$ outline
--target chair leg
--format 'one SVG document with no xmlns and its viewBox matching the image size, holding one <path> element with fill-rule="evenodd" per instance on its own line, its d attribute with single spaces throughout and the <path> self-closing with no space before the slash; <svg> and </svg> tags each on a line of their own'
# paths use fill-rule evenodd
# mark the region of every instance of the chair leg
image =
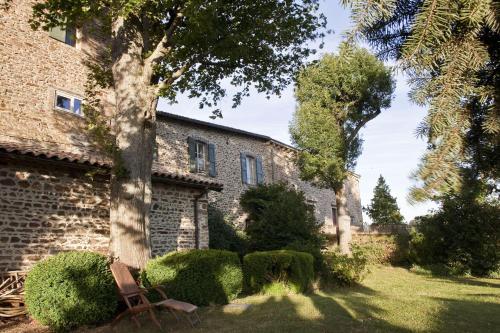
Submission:
<svg viewBox="0 0 500 333">
<path fill-rule="evenodd" d="M 191 314 L 182 313 L 188 322 L 191 326 L 193 328 L 194 328 L 196 324 L 201 323 L 201 320 L 197 312 L 198 311 L 196 311 Z"/>
<path fill-rule="evenodd" d="M 162 327 L 160 323 L 156 317 L 156 316 L 153 309 L 150 309 L 149 312 L 151 317 L 153 321 L 158 327 L 161 331 L 162 329 Z"/>
</svg>

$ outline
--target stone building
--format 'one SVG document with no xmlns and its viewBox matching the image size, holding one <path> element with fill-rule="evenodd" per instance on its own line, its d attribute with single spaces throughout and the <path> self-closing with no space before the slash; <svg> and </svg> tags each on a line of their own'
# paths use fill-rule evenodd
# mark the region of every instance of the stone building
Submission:
<svg viewBox="0 0 500 333">
<path fill-rule="evenodd" d="M 85 28 L 74 30 L 33 31 L 28 23 L 33 0 L 11 0 L 9 9 L 0 16 L 0 271 L 25 269 L 47 255 L 65 250 L 84 249 L 107 253 L 109 240 L 109 172 L 112 162 L 96 148 L 87 136 L 82 111 L 87 73 L 85 62 L 96 54 L 104 38 Z M 294 163 L 295 149 L 266 136 L 165 113 L 158 112 L 157 149 L 153 169 L 153 199 L 150 217 L 152 254 L 157 255 L 173 250 L 208 246 L 207 204 L 211 202 L 232 216 L 237 225 L 244 228 L 245 217 L 239 206 L 239 196 L 249 187 L 261 183 L 284 181 L 304 191 L 309 202 L 315 206 L 318 220 L 326 232 L 335 233 L 335 200 L 333 191 L 318 188 L 300 180 Z M 358 179 L 354 174 L 346 184 L 352 224 L 361 224 L 361 206 L 359 200 Z M 109 115 L 113 112 L 113 95 L 108 92 L 101 92 L 103 107 Z"/>
</svg>

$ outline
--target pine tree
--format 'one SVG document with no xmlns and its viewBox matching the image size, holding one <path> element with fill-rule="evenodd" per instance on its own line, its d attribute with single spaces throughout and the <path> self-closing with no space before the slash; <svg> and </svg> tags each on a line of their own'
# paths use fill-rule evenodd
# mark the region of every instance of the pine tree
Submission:
<svg viewBox="0 0 500 333">
<path fill-rule="evenodd" d="M 374 189 L 373 197 L 369 206 L 365 208 L 365 210 L 373 221 L 373 224 L 379 225 L 396 224 L 402 224 L 404 219 L 401 214 L 395 197 L 391 196 L 389 187 L 386 183 L 382 175 L 381 174 Z"/>
<path fill-rule="evenodd" d="M 488 150 L 492 145 L 498 147 L 498 138 L 500 131 L 500 52 L 500 2 L 491 0 L 418 0 L 343 0 L 344 4 L 352 8 L 352 17 L 356 25 L 350 37 L 363 37 L 378 53 L 381 59 L 395 59 L 408 76 L 412 90 L 410 94 L 413 101 L 420 105 L 426 105 L 429 109 L 427 116 L 417 130 L 418 134 L 428 138 L 428 149 L 414 174 L 418 185 L 412 188 L 410 198 L 417 201 L 437 198 L 448 193 L 460 191 L 464 182 L 462 170 L 470 161 L 470 134 L 477 122 L 477 114 L 482 112 L 481 129 L 489 140 L 485 143 Z M 484 178 L 484 174 L 477 177 Z"/>
</svg>

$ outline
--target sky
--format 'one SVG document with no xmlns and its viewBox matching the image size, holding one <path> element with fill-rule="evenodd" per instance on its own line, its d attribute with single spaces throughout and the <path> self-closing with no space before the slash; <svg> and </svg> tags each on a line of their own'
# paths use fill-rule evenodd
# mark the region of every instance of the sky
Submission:
<svg viewBox="0 0 500 333">
<path fill-rule="evenodd" d="M 435 206 L 431 203 L 412 205 L 407 200 L 408 190 L 413 183 L 410 177 L 425 149 L 425 141 L 415 136 L 415 129 L 426 114 L 426 110 L 411 103 L 408 97 L 409 88 L 403 75 L 398 73 L 395 78 L 397 82 L 394 99 L 390 108 L 386 109 L 376 118 L 368 123 L 360 132 L 364 140 L 363 151 L 358 160 L 355 172 L 360 175 L 360 190 L 362 206 L 366 206 L 370 203 L 379 174 L 383 175 L 391 190 L 391 194 L 396 197 L 401 211 L 407 222 L 411 221 L 415 216 L 422 215 Z M 290 144 L 289 125 L 296 107 L 293 91 L 293 86 L 289 86 L 282 94 L 281 98 L 273 96 L 269 99 L 254 91 L 235 109 L 231 108 L 232 102 L 229 97 L 219 105 L 224 118 L 210 119 L 211 113 L 208 109 L 199 110 L 197 100 L 179 96 L 177 104 L 171 105 L 160 99 L 158 109 L 164 111 L 270 136 L 277 140 Z M 313 58 L 320 58 L 322 54 L 336 52 L 339 44 L 342 40 L 342 33 L 351 27 L 349 11 L 345 9 L 335 0 L 323 0 L 320 9 L 327 17 L 329 29 L 335 31 L 324 39 L 324 47 Z M 364 213 L 364 221 L 370 223 L 369 217 Z M 228 87 L 228 96 L 231 96 L 231 87 Z M 319 44 L 312 44 L 313 48 Z"/>
</svg>

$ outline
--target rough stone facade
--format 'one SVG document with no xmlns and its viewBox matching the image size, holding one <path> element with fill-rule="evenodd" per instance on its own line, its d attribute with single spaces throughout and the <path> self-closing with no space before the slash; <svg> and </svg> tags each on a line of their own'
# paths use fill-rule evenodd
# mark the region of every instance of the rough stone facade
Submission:
<svg viewBox="0 0 500 333">
<path fill-rule="evenodd" d="M 199 248 L 208 248 L 207 197 L 202 190 L 189 188 L 182 186 L 167 184 L 155 183 L 153 191 L 153 199 L 150 217 L 150 229 L 152 253 L 155 256 L 164 254 L 170 251 L 185 249 L 194 248 L 196 243 L 195 212 L 194 206 L 196 201 L 198 211 L 199 241 Z M 200 199 L 195 199 L 201 195 Z"/>
<path fill-rule="evenodd" d="M 215 145 L 216 165 L 216 175 L 214 179 L 224 185 L 223 192 L 209 192 L 209 201 L 225 212 L 236 225 L 243 229 L 246 217 L 239 204 L 239 198 L 250 186 L 243 183 L 241 174 L 240 153 L 246 153 L 262 159 L 264 178 L 264 183 L 286 182 L 295 188 L 304 192 L 308 201 L 315 206 L 317 219 L 323 226 L 323 230 L 328 233 L 336 233 L 336 227 L 334 223 L 335 193 L 331 190 L 318 188 L 307 182 L 300 180 L 298 168 L 295 163 L 296 150 L 291 147 L 276 141 L 268 137 L 235 129 L 165 113 L 159 113 L 157 127 L 158 163 L 165 168 L 180 174 L 190 174 L 188 148 L 188 138 L 192 137 L 206 142 Z M 351 223 L 362 225 L 361 205 L 359 195 L 358 177 L 352 174 L 345 185 Z M 210 177 L 205 174 L 200 174 L 201 177 Z"/>
<path fill-rule="evenodd" d="M 25 269 L 45 256 L 66 250 L 91 250 L 107 254 L 109 239 L 109 194 L 107 181 L 100 179 L 92 181 L 84 176 L 85 171 L 61 166 L 48 165 L 40 163 L 1 159 L 0 164 L 0 271 Z"/>
<path fill-rule="evenodd" d="M 107 254 L 109 243 L 109 176 L 99 176 L 92 179 L 86 175 L 89 170 L 67 163 L 45 161 L 33 158 L 9 157 L 2 155 L 0 159 L 0 271 L 21 270 L 29 268 L 32 264 L 48 255 L 67 250 L 89 250 Z M 199 248 L 208 248 L 207 197 L 203 190 L 173 184 L 154 182 L 153 199 L 150 217 L 152 255 L 161 255 L 167 252 L 196 247 L 194 210 L 195 198 L 199 196 L 197 200 L 199 235 Z"/>
<path fill-rule="evenodd" d="M 102 39 L 88 32 L 86 27 L 77 32 L 76 48 L 49 37 L 48 32 L 42 30 L 32 31 L 29 21 L 35 1 L 25 0 L 11 0 L 9 4 L 9 9 L 1 12 L 0 19 L 0 136 L 5 138 L 32 140 L 50 143 L 56 143 L 68 150 L 77 151 L 90 145 L 84 130 L 85 125 L 82 118 L 68 112 L 55 110 L 54 105 L 55 91 L 60 90 L 76 96 L 84 97 L 87 72 L 84 62 L 96 55 L 96 47 Z M 111 94 L 102 94 L 102 98 L 107 110 L 112 103 Z"/>
</svg>

